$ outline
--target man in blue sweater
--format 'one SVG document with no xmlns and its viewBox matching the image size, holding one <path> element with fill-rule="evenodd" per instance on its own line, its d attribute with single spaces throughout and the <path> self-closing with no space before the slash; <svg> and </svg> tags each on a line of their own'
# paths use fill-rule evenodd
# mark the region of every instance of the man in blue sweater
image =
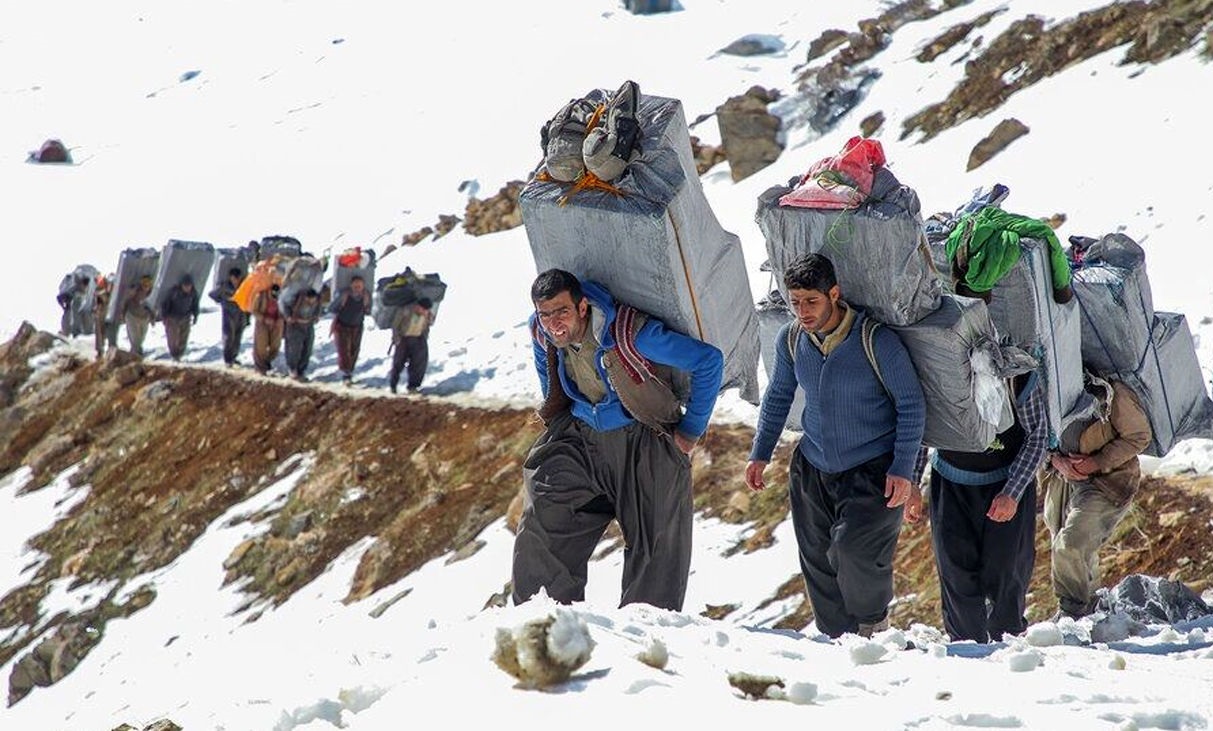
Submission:
<svg viewBox="0 0 1213 731">
<path fill-rule="evenodd" d="M 524 464 L 524 481 L 528 498 L 517 533 L 512 566 L 513 602 L 519 605 L 544 588 L 553 599 L 565 603 L 584 600 L 588 561 L 612 518 L 618 521 L 625 543 L 621 604 L 639 602 L 681 611 L 687 585 L 691 555 L 692 503 L 690 454 L 707 427 L 722 382 L 723 356 L 716 347 L 668 330 L 661 322 L 618 302 L 600 284 L 580 281 L 568 271 L 553 269 L 540 274 L 530 290 L 536 312 L 530 319 L 535 363 L 545 401 L 539 412 L 547 428 L 534 444 Z M 679 385 L 688 374 L 690 391 L 684 407 Z"/>
<path fill-rule="evenodd" d="M 782 329 L 777 339 L 775 366 L 762 402 L 753 446 L 745 472 L 746 484 L 753 490 L 765 489 L 763 474 L 781 434 L 797 387 L 804 389 L 803 435 L 791 458 L 789 496 L 801 567 L 818 629 L 833 638 L 848 632 L 867 636 L 888 626 L 887 608 L 893 597 L 892 561 L 903 518 L 915 523 L 921 516 L 921 501 L 914 472 L 925 423 L 925 403 L 920 383 L 906 349 L 895 332 L 867 320 L 865 313 L 844 303 L 831 261 L 818 253 L 797 259 L 785 272 L 784 281 L 795 320 Z"/>
</svg>

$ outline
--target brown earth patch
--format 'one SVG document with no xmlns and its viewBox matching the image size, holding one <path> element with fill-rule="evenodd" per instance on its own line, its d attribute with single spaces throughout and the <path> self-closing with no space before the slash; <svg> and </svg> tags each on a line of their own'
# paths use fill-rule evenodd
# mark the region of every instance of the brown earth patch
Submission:
<svg viewBox="0 0 1213 731">
<path fill-rule="evenodd" d="M 1194 46 L 1213 21 L 1213 3 L 1208 0 L 1171 0 L 1162 2 L 1120 2 L 1080 14 L 1054 25 L 1034 14 L 1017 20 L 965 66 L 966 75 L 945 100 L 924 109 L 904 121 L 901 140 L 918 131 L 922 142 L 969 119 L 981 117 L 997 109 L 1013 94 L 1082 61 L 1121 46 L 1128 46 L 1121 63 L 1157 63 L 1183 53 Z"/>
</svg>

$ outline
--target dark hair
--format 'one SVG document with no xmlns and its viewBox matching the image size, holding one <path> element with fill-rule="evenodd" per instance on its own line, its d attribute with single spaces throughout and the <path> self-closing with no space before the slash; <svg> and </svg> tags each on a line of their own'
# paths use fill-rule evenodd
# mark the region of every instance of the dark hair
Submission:
<svg viewBox="0 0 1213 731">
<path fill-rule="evenodd" d="M 789 289 L 814 290 L 826 293 L 837 284 L 834 266 L 829 259 L 818 253 L 811 253 L 803 256 L 796 260 L 784 271 L 784 286 Z"/>
<path fill-rule="evenodd" d="M 580 281 L 572 274 L 564 270 L 552 268 L 539 274 L 532 285 L 531 292 L 531 298 L 533 302 L 549 300 L 564 292 L 568 292 L 574 303 L 579 303 L 583 297 Z"/>
<path fill-rule="evenodd" d="M 243 275 L 242 269 L 238 267 L 233 267 L 228 272 L 229 276 L 235 276 L 239 277 Z"/>
<path fill-rule="evenodd" d="M 432 307 L 433 303 L 431 299 L 427 297 L 422 297 L 418 299 L 417 304 L 425 309 L 429 309 Z"/>
<path fill-rule="evenodd" d="M 351 285 L 354 281 L 360 281 L 365 283 L 365 281 L 363 277 L 359 275 L 355 275 L 351 277 L 350 281 Z"/>
</svg>

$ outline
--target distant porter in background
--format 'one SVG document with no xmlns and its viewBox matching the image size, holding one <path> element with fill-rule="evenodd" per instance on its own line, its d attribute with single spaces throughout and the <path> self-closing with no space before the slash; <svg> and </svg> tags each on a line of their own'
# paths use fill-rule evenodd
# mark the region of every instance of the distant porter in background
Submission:
<svg viewBox="0 0 1213 731">
<path fill-rule="evenodd" d="M 359 356 L 365 317 L 372 313 L 372 297 L 361 276 L 356 276 L 351 279 L 348 287 L 343 289 L 333 298 L 330 309 L 333 314 L 332 333 L 336 343 L 339 369 L 342 373 L 343 383 L 352 384 L 352 376 Z"/>
</svg>

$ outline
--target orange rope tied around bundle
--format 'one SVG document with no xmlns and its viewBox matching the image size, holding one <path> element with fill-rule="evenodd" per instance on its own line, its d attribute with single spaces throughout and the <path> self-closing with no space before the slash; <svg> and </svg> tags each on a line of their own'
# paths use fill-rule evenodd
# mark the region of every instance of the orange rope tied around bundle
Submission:
<svg viewBox="0 0 1213 731">
<path fill-rule="evenodd" d="M 558 205 L 565 206 L 569 200 L 580 191 L 592 189 L 612 194 L 623 198 L 626 194 L 619 188 L 601 179 L 588 170 L 582 172 L 572 184 L 568 191 L 563 194 L 558 200 Z M 605 104 L 599 104 L 587 122 L 586 127 L 587 132 L 599 125 L 606 108 Z M 535 175 L 537 180 L 544 182 L 555 182 L 546 170 L 542 170 Z"/>
</svg>

